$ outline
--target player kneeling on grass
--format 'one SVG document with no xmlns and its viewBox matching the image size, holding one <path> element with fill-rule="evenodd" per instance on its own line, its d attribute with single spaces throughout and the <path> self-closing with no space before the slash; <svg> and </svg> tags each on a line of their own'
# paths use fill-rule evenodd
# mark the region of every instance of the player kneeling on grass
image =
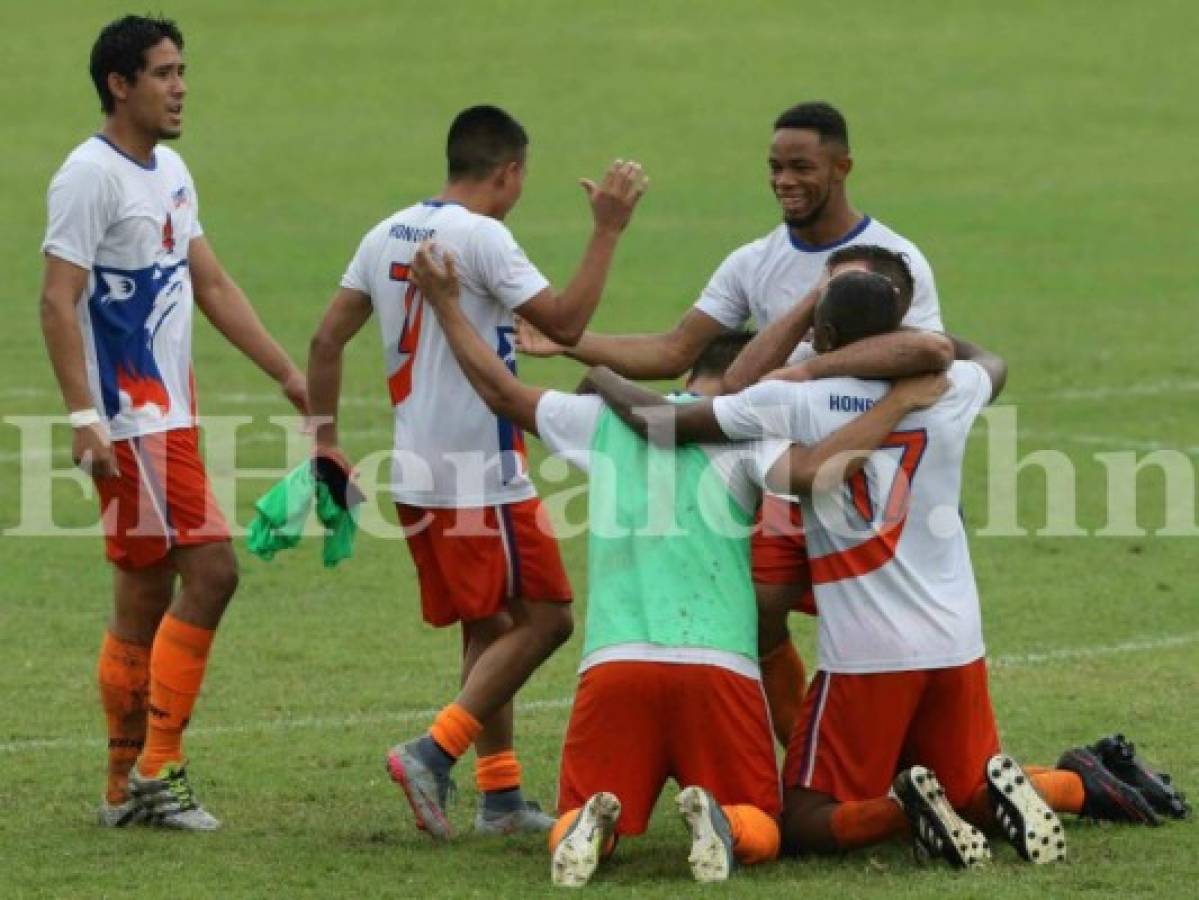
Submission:
<svg viewBox="0 0 1199 900">
<path fill-rule="evenodd" d="M 781 800 L 768 713 L 758 677 L 755 601 L 749 571 L 749 536 L 763 487 L 790 492 L 807 488 L 820 466 L 835 455 L 862 460 L 908 411 L 933 401 L 946 387 L 942 375 L 902 382 L 865 415 L 811 449 L 775 440 L 665 451 L 651 447 L 606 411 L 600 398 L 543 390 L 520 383 L 471 328 L 458 303 L 458 285 L 451 256 L 439 264 L 427 244 L 417 251 L 412 270 L 467 378 L 493 411 L 538 434 L 552 451 L 590 473 L 589 597 L 582 673 L 564 746 L 560 778 L 559 819 L 551 833 L 553 882 L 576 887 L 588 881 L 616 835 L 641 834 L 666 779 L 679 782 L 678 806 L 691 835 L 690 865 L 697 881 L 725 880 L 735 862 L 754 863 L 773 859 L 778 849 Z M 692 394 L 712 392 L 748 335 L 718 337 L 697 362 L 687 387 Z"/>
<path fill-rule="evenodd" d="M 909 414 L 847 487 L 802 497 L 820 625 L 819 667 L 789 745 L 785 770 L 784 846 L 796 852 L 832 852 L 875 843 L 911 829 L 918 853 L 963 867 L 985 862 L 991 852 L 978 826 L 998 830 L 1032 863 L 1064 858 L 1065 838 L 1054 808 L 1091 817 L 1151 824 L 1157 819 L 1143 794 L 1102 765 L 1093 749 L 1081 748 L 1064 755 L 1057 771 L 1024 772 L 1011 757 L 1001 754 L 988 689 L 976 588 L 959 514 L 961 462 L 972 420 L 1001 388 L 1007 370 L 1001 359 L 974 347 L 972 360 L 955 362 L 948 371 L 953 387 L 930 408 Z M 767 381 L 738 394 L 684 407 L 663 406 L 655 395 L 619 378 L 596 383 L 615 412 L 640 431 L 686 441 L 785 439 L 806 445 L 821 442 L 884 397 L 884 382 L 835 377 L 803 383 Z M 875 273 L 852 272 L 834 277 L 816 309 L 816 349 L 830 352 L 872 335 L 886 334 L 899 324 L 892 285 Z"/>
</svg>

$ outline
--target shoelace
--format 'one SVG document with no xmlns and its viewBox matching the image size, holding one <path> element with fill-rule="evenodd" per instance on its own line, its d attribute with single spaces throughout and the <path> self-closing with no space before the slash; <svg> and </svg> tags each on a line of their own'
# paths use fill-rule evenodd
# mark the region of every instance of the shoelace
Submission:
<svg viewBox="0 0 1199 900">
<path fill-rule="evenodd" d="M 174 799 L 179 811 L 185 811 L 197 808 L 197 804 L 194 795 L 194 791 L 186 777 L 185 768 L 180 768 L 171 772 L 165 780 L 167 789 Z"/>
</svg>

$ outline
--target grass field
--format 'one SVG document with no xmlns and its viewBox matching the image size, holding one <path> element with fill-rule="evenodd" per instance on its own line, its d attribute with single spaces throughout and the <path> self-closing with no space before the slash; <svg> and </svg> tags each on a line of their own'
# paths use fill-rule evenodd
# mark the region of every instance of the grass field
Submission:
<svg viewBox="0 0 1199 900">
<path fill-rule="evenodd" d="M 1164 485 L 1157 473 L 1142 476 L 1141 537 L 1097 537 L 1107 517 L 1107 482 L 1096 452 L 1174 448 L 1196 461 L 1195 278 L 1180 265 L 1193 254 L 1199 183 L 1194 177 L 1193 44 L 1199 12 L 1188 2 L 853 3 L 564 3 L 212 2 L 170 4 L 187 37 L 190 87 L 183 152 L 198 183 L 206 232 L 276 334 L 301 361 L 313 327 L 362 233 L 387 213 L 441 186 L 443 129 L 459 107 L 487 100 L 511 108 L 534 137 L 525 198 L 509 223 L 533 259 L 560 283 L 572 274 L 589 222 L 576 180 L 619 156 L 640 158 L 654 182 L 621 249 L 595 326 L 607 330 L 661 329 L 676 321 L 725 253 L 776 224 L 763 164 L 773 115 L 799 99 L 827 97 L 848 113 L 855 148 L 854 203 L 919 242 L 935 267 L 947 326 L 1004 353 L 1012 366 L 1006 401 L 1018 411 L 1022 453 L 1053 447 L 1075 463 L 1080 537 L 975 537 L 972 546 L 994 669 L 993 690 L 1005 745 L 1021 759 L 1050 763 L 1069 745 L 1122 728 L 1184 785 L 1199 783 L 1199 626 L 1193 537 L 1161 537 Z M 188 745 L 201 797 L 228 825 L 215 836 L 100 831 L 91 823 L 105 764 L 94 670 L 110 584 L 98 539 L 5 536 L 0 552 L 0 896 L 531 896 L 550 889 L 542 841 L 463 840 L 439 849 L 417 832 L 380 762 L 388 745 L 420 729 L 454 689 L 457 635 L 420 624 L 413 570 L 399 541 L 368 538 L 335 574 L 321 570 L 315 543 L 268 565 L 243 554 L 243 583 L 219 636 Z M 96 31 L 121 5 L 53 2 L 0 10 L 5 80 L 0 261 L 10 326 L 0 330 L 0 415 L 60 413 L 36 318 L 46 182 L 63 157 L 99 121 L 85 60 Z M 1070 862 L 1035 872 L 1001 847 L 989 872 L 918 871 L 901 845 L 835 860 L 767 866 L 705 893 L 768 896 L 1189 896 L 1199 875 L 1193 825 L 1137 830 L 1069 824 Z M 283 436 L 265 418 L 289 412 L 253 368 L 200 322 L 195 357 L 204 412 L 254 417 L 236 458 L 241 467 L 283 467 Z M 550 803 L 581 638 L 577 636 L 523 690 L 518 739 L 530 795 Z M 656 822 L 590 889 L 597 895 L 675 896 L 689 891 L 683 830 L 664 805 Z M 373 324 L 352 347 L 346 367 L 348 448 L 358 456 L 387 447 L 389 416 Z M 0 423 L 0 529 L 21 521 L 17 427 Z M 972 532 L 988 519 L 987 442 L 972 442 L 963 503 Z M 95 501 L 67 480 L 54 487 L 54 520 L 66 526 L 94 522 Z M 1031 472 L 1020 479 L 1019 524 L 1033 532 L 1046 522 L 1044 478 Z M 567 388 L 579 369 L 567 361 L 525 361 L 526 379 Z M 575 589 L 584 596 L 584 540 L 563 545 Z M 237 497 L 238 523 L 271 479 L 245 478 Z M 467 826 L 476 800 L 467 763 L 454 819 Z M 811 623 L 795 622 L 798 642 L 811 658 Z M 69 465 L 62 432 L 53 462 Z"/>
</svg>

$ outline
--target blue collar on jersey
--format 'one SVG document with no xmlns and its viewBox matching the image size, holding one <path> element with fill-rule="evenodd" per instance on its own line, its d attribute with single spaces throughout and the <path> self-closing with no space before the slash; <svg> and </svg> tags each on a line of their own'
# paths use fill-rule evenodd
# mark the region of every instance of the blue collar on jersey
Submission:
<svg viewBox="0 0 1199 900">
<path fill-rule="evenodd" d="M 829 243 L 821 245 L 815 245 L 809 244 L 795 237 L 788 227 L 788 235 L 794 248 L 804 252 L 822 252 L 834 249 L 858 237 L 872 222 L 871 217 L 867 215 L 855 226 L 843 236 Z"/>
<path fill-rule="evenodd" d="M 447 201 L 430 199 L 422 201 L 422 205 L 429 207 L 438 208 L 449 206 L 461 206 L 463 205 L 455 201 Z"/>
<path fill-rule="evenodd" d="M 150 164 L 144 164 L 128 154 L 102 134 L 97 133 L 93 136 L 100 140 L 125 159 L 142 169 L 148 171 L 154 171 L 157 166 L 157 158 L 156 153 L 152 153 Z"/>
</svg>

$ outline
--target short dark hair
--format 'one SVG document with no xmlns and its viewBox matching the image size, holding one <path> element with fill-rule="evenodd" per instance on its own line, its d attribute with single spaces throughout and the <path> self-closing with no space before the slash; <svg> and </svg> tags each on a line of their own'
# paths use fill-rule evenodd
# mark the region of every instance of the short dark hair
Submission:
<svg viewBox="0 0 1199 900">
<path fill-rule="evenodd" d="M 810 101 L 795 105 L 778 116 L 774 124 L 774 129 L 809 129 L 819 133 L 822 143 L 833 141 L 838 143 L 848 150 L 850 146 L 848 128 L 845 118 L 835 107 L 824 101 Z"/>
<path fill-rule="evenodd" d="M 843 346 L 868 337 L 893 331 L 899 326 L 898 288 L 886 276 L 872 272 L 852 271 L 838 275 L 832 279 L 816 310 L 817 325 L 828 324 L 836 331 L 837 346 Z"/>
<path fill-rule="evenodd" d="M 914 279 L 907 255 L 877 245 L 859 244 L 838 248 L 827 258 L 827 265 L 830 270 L 840 264 L 852 262 L 862 262 L 867 264 L 872 271 L 885 276 L 898 288 L 901 311 L 905 311 L 910 307 L 914 293 Z"/>
<path fill-rule="evenodd" d="M 183 35 L 175 22 L 169 19 L 127 15 L 108 24 L 101 30 L 91 50 L 89 71 L 100 99 L 102 111 L 107 115 L 112 113 L 116 102 L 107 84 L 108 74 L 117 73 L 131 83 L 135 82 L 138 74 L 146 69 L 146 51 L 168 38 L 182 51 L 184 47 Z"/>
<path fill-rule="evenodd" d="M 706 376 L 723 376 L 744 347 L 754 338 L 756 332 L 749 330 L 722 333 L 709 342 L 696 359 L 689 374 L 689 380 Z"/>
<path fill-rule="evenodd" d="M 501 166 L 514 160 L 523 161 L 528 142 L 527 133 L 517 120 L 500 108 L 489 105 L 479 105 L 465 109 L 456 116 L 449 129 L 446 149 L 449 180 L 485 178 Z"/>
</svg>

